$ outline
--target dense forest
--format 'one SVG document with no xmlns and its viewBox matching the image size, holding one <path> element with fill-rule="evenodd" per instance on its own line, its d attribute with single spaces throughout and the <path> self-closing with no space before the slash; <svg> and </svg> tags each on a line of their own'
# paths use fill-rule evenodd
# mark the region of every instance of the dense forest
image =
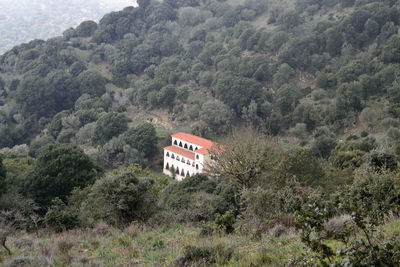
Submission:
<svg viewBox="0 0 400 267">
<path fill-rule="evenodd" d="M 0 259 L 10 266 L 33 265 L 126 265 L 135 262 L 140 265 L 191 266 L 231 265 L 242 266 L 288 265 L 293 266 L 400 266 L 400 176 L 398 166 L 400 151 L 400 2 L 393 0 L 167 0 L 162 1 L 138 0 L 138 6 L 107 14 L 99 22 L 87 21 L 65 31 L 62 36 L 46 40 L 36 40 L 15 47 L 0 57 L 0 144 L 2 156 L 0 167 L 0 240 L 5 249 L 0 252 Z M 161 174 L 162 162 L 162 147 L 170 143 L 170 133 L 184 131 L 219 141 L 224 147 L 223 153 L 213 155 L 215 162 L 204 175 L 195 175 L 179 183 Z"/>
</svg>

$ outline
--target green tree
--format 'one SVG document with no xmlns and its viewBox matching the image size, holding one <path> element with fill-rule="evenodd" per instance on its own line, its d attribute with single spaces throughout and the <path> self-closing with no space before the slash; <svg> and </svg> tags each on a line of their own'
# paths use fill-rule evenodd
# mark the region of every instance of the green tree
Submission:
<svg viewBox="0 0 400 267">
<path fill-rule="evenodd" d="M 141 152 L 143 152 L 146 158 L 150 158 L 154 156 L 158 150 L 157 148 L 158 140 L 155 129 L 153 125 L 149 123 L 143 123 L 138 125 L 131 128 L 125 133 L 126 141 L 129 145 Z"/>
<path fill-rule="evenodd" d="M 156 211 L 156 199 L 151 190 L 155 181 L 149 178 L 140 178 L 132 172 L 128 170 L 124 170 L 116 173 L 111 173 L 104 177 L 97 180 L 90 190 L 87 200 L 83 203 L 81 208 L 88 217 L 93 218 L 97 221 L 102 220 L 110 224 L 123 227 L 134 220 L 138 220 L 144 222 Z"/>
<path fill-rule="evenodd" d="M 400 63 L 400 36 L 398 35 L 393 35 L 393 36 L 389 38 L 389 39 L 383 47 L 381 56 L 384 62 L 387 63 Z"/>
<path fill-rule="evenodd" d="M 99 144 L 104 144 L 112 138 L 112 137 L 117 136 L 125 132 L 128 128 L 128 123 L 129 119 L 123 114 L 115 112 L 107 113 L 100 117 L 96 124 L 94 137 L 93 138 L 94 143 Z"/>
<path fill-rule="evenodd" d="M 97 23 L 93 21 L 84 21 L 76 28 L 75 33 L 76 33 L 78 37 L 88 37 L 93 35 L 97 28 Z"/>
<path fill-rule="evenodd" d="M 57 197 L 65 201 L 67 197 L 75 187 L 82 188 L 93 183 L 103 172 L 102 168 L 95 164 L 81 149 L 69 144 L 63 144 L 59 145 L 48 145 L 40 150 L 35 167 L 28 175 L 22 190 L 24 194 L 30 197 L 41 206 L 42 210 L 46 210 L 50 205 L 52 200 Z"/>
<path fill-rule="evenodd" d="M 321 184 L 324 180 L 325 174 L 324 170 L 316 158 L 313 157 L 310 149 L 306 148 L 297 148 L 291 152 L 285 157 L 281 163 L 278 168 L 279 183 L 283 183 L 295 177 L 297 178 L 301 185 L 306 186 L 316 186 Z"/>
<path fill-rule="evenodd" d="M 258 101 L 261 97 L 262 89 L 261 84 L 256 81 L 252 79 L 236 76 L 226 73 L 219 73 L 214 81 L 214 85 L 216 89 L 216 93 L 217 97 L 235 111 L 239 116 L 244 107 L 248 106 L 252 100 Z"/>
<path fill-rule="evenodd" d="M 226 105 L 216 100 L 212 100 L 205 102 L 202 106 L 200 113 L 200 119 L 204 121 L 211 130 L 212 132 L 217 134 L 226 133 L 230 126 L 231 122 L 231 112 Z"/>
<path fill-rule="evenodd" d="M 80 90 L 82 94 L 86 93 L 93 96 L 99 96 L 103 95 L 106 91 L 106 90 L 105 86 L 106 82 L 105 78 L 98 72 L 93 70 L 87 70 L 82 72 L 78 75 L 77 79 L 80 85 Z"/>
<path fill-rule="evenodd" d="M 284 84 L 289 82 L 291 78 L 293 78 L 295 74 L 295 72 L 288 64 L 284 63 L 285 64 L 280 65 L 277 72 L 274 74 L 273 79 L 273 84 L 275 88 L 279 88 Z"/>
</svg>

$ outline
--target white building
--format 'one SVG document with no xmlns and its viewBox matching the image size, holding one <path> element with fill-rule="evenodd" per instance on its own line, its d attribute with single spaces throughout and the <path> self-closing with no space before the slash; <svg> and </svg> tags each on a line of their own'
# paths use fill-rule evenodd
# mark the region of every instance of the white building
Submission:
<svg viewBox="0 0 400 267">
<path fill-rule="evenodd" d="M 187 177 L 203 172 L 206 163 L 210 161 L 210 157 L 209 150 L 217 144 L 211 141 L 191 134 L 183 133 L 178 133 L 171 136 L 172 138 L 172 145 L 164 148 L 164 167 L 163 172 L 171 177 L 175 177 L 175 179 L 180 181 Z"/>
</svg>

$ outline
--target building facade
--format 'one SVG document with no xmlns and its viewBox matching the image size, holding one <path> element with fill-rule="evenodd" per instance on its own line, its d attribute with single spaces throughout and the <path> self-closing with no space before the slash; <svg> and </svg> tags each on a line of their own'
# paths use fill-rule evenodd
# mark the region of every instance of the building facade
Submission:
<svg viewBox="0 0 400 267">
<path fill-rule="evenodd" d="M 205 166 L 210 160 L 210 156 L 209 151 L 217 144 L 211 141 L 191 134 L 183 133 L 178 133 L 171 136 L 172 138 L 172 145 L 170 146 L 164 147 L 164 168 L 163 173 L 180 181 L 187 177 L 203 172 Z"/>
</svg>

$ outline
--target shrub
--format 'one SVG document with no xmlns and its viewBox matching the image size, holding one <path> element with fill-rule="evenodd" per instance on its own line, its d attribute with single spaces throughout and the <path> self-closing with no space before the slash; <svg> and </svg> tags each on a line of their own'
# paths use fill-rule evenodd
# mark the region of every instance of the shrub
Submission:
<svg viewBox="0 0 400 267">
<path fill-rule="evenodd" d="M 214 222 L 217 226 L 220 229 L 224 231 L 229 234 L 233 232 L 234 228 L 233 226 L 236 220 L 235 217 L 234 213 L 232 211 L 228 211 L 222 215 L 218 214 L 216 216 Z"/>
<path fill-rule="evenodd" d="M 277 225 L 276 225 L 272 228 L 270 229 L 269 233 L 272 237 L 277 238 L 286 233 L 287 232 L 287 228 L 284 226 L 279 224 Z"/>
<path fill-rule="evenodd" d="M 117 226 L 125 226 L 132 221 L 136 220 L 143 221 L 147 221 L 154 212 L 156 208 L 155 203 L 155 196 L 153 196 L 151 190 L 155 181 L 149 178 L 139 178 L 132 172 L 125 170 L 118 173 L 108 175 L 96 181 L 89 192 L 87 200 L 82 204 L 83 214 L 87 219 L 92 218 L 96 221 L 102 220 L 109 224 Z"/>
</svg>

